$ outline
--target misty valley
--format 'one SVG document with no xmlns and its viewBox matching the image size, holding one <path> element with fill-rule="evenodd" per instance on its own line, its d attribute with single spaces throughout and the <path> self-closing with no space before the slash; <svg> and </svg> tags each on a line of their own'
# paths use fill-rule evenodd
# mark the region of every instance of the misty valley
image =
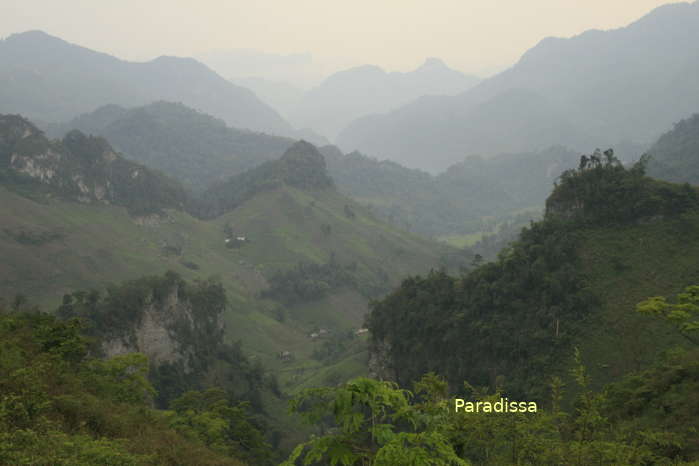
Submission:
<svg viewBox="0 0 699 466">
<path fill-rule="evenodd" d="M 622 28 L 587 31 L 569 38 L 543 38 L 511 66 L 488 77 L 462 72 L 433 56 L 406 72 L 388 71 L 376 65 L 337 68 L 318 77 L 305 56 L 281 56 L 245 51 L 213 52 L 193 58 L 162 56 L 149 61 L 127 60 L 77 44 L 18 22 L 0 44 L 0 465 L 265 465 L 301 466 L 699 465 L 699 48 L 699 2 L 662 5 Z M 84 10 L 67 8 L 78 25 Z"/>
</svg>

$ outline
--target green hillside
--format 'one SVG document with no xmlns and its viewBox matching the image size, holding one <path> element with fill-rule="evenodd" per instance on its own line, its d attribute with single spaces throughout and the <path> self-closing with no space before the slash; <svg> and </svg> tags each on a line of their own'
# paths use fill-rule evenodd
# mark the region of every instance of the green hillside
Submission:
<svg viewBox="0 0 699 466">
<path fill-rule="evenodd" d="M 41 304 L 56 306 L 65 293 L 173 269 L 187 278 L 205 278 L 212 275 L 220 276 L 233 302 L 228 315 L 230 338 L 243 339 L 244 347 L 271 360 L 278 351 L 300 348 L 310 352 L 312 345 L 307 336 L 316 324 L 338 329 L 360 328 L 368 299 L 358 291 L 341 287 L 324 297 L 325 307 L 318 303 L 286 309 L 278 302 L 258 298 L 275 271 L 293 268 L 300 263 L 327 263 L 333 254 L 338 264 L 352 264 L 357 278 L 380 284 L 384 290 L 397 283 L 398 277 L 439 266 L 441 256 L 450 252 L 448 248 L 408 235 L 373 218 L 361 207 L 335 193 L 312 193 L 284 186 L 255 197 L 234 211 L 212 221 L 200 221 L 182 212 L 172 211 L 161 217 L 131 218 L 125 209 L 113 206 L 85 205 L 54 199 L 35 201 L 0 186 L 0 217 L 4 218 L 0 242 L 3 260 L 0 264 L 0 295 L 10 297 L 21 292 Z M 239 248 L 226 248 L 226 224 L 238 235 L 247 239 Z M 281 308 L 288 320 L 279 323 L 277 308 Z M 352 219 L 345 214 L 345 206 L 349 206 L 354 214 Z"/>
<path fill-rule="evenodd" d="M 668 326 L 654 323 L 635 312 L 635 304 L 649 296 L 670 294 L 699 281 L 699 270 L 694 253 L 699 251 L 699 196 L 694 188 L 657 181 L 644 176 L 644 160 L 628 170 L 609 152 L 584 159 L 579 169 L 566 171 L 547 202 L 546 218 L 523 230 L 517 242 L 500 253 L 498 259 L 458 278 L 439 273 L 408 280 L 395 292 L 375 305 L 369 321 L 372 334 L 372 356 L 381 371 L 406 385 L 431 370 L 443 374 L 457 387 L 464 379 L 476 385 L 503 386 L 510 394 L 545 399 L 551 375 L 566 375 L 574 346 L 580 348 L 597 384 L 606 383 L 652 362 L 660 351 L 679 341 Z"/>
<path fill-rule="evenodd" d="M 33 192 L 33 198 L 21 195 L 13 183 L 0 187 L 0 216 L 4 219 L 0 240 L 3 261 L 0 265 L 0 294 L 9 297 L 21 293 L 46 306 L 57 306 L 63 294 L 172 269 L 188 279 L 219 276 L 229 294 L 231 308 L 227 314 L 229 339 L 242 339 L 245 348 L 273 365 L 280 365 L 275 356 L 279 351 L 292 351 L 299 361 L 307 360 L 315 345 L 308 336 L 316 327 L 339 331 L 361 327 L 368 299 L 399 283 L 400 277 L 450 263 L 453 250 L 406 233 L 382 223 L 363 208 L 331 189 L 302 189 L 282 183 L 256 193 L 234 209 L 210 221 L 199 220 L 181 211 L 169 210 L 164 214 L 132 217 L 124 208 L 93 203 L 83 204 Z M 352 279 L 314 296 L 318 299 L 288 307 L 286 303 L 260 297 L 278 271 L 294 269 L 301 264 L 328 264 L 332 262 Z"/>
</svg>

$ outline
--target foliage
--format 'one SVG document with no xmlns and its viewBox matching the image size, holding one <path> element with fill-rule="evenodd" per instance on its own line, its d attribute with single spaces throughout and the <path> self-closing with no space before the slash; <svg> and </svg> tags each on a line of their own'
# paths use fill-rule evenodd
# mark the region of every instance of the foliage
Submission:
<svg viewBox="0 0 699 466">
<path fill-rule="evenodd" d="M 335 290 L 343 288 L 358 288 L 359 284 L 356 275 L 356 265 L 343 266 L 332 260 L 326 264 L 300 263 L 293 269 L 277 272 L 269 277 L 269 289 L 264 291 L 263 296 L 278 300 L 287 304 L 294 304 L 319 299 Z"/>
<path fill-rule="evenodd" d="M 388 355 L 397 379 L 403 386 L 420 377 L 422 373 L 432 370 L 445 374 L 454 387 L 467 377 L 479 385 L 493 385 L 497 376 L 507 375 L 505 386 L 510 393 L 542 399 L 544 387 L 540 375 L 548 373 L 557 362 L 576 331 L 580 321 L 595 303 L 594 297 L 585 290 L 576 263 L 575 236 L 570 232 L 556 228 L 552 222 L 533 223 L 530 228 L 523 230 L 520 239 L 511 249 L 504 251 L 496 262 L 485 264 L 463 277 L 452 277 L 443 272 L 433 272 L 425 277 L 416 277 L 405 280 L 400 288 L 382 300 L 373 303 L 368 322 L 374 347 L 378 348 L 388 341 Z"/>
<path fill-rule="evenodd" d="M 153 388 L 146 380 L 147 361 L 142 355 L 131 354 L 104 361 L 88 357 L 89 339 L 82 335 L 83 325 L 77 320 L 59 321 L 50 315 L 34 312 L 11 312 L 0 310 L 0 464 L 107 465 L 185 465 L 190 464 L 213 465 L 238 465 L 239 461 L 214 452 L 195 439 L 189 439 L 178 434 L 168 426 L 159 413 L 149 408 L 149 400 L 153 394 Z"/>
<path fill-rule="evenodd" d="M 699 345 L 699 285 L 687 286 L 683 293 L 679 293 L 676 298 L 676 303 L 671 304 L 663 297 L 651 297 L 637 305 L 637 311 L 641 313 L 659 317 L 672 323 L 679 331 L 682 335 L 695 345 Z"/>
<path fill-rule="evenodd" d="M 225 392 L 221 389 L 211 388 L 201 392 L 193 391 L 186 392 L 180 397 L 172 401 L 171 406 L 175 413 L 171 420 L 171 426 L 188 437 L 197 439 L 213 450 L 231 456 L 236 457 L 260 466 L 271 465 L 273 458 L 272 448 L 265 440 L 258 428 L 250 422 L 247 403 L 238 403 L 234 405 L 230 403 Z"/>
<path fill-rule="evenodd" d="M 151 363 L 150 379 L 157 389 L 156 404 L 163 408 L 185 391 L 203 388 L 202 381 L 206 376 L 216 377 L 230 394 L 250 401 L 258 412 L 262 409 L 258 387 L 262 381 L 262 371 L 244 355 L 239 345 L 227 345 L 223 340 L 222 314 L 228 303 L 225 291 L 220 282 L 212 279 L 189 283 L 173 272 L 168 272 L 161 276 L 150 276 L 108 287 L 104 295 L 98 291 L 78 291 L 64 296 L 63 303 L 57 310 L 57 315 L 63 318 L 79 317 L 90 323 L 89 333 L 98 339 L 126 341 L 132 349 L 138 350 L 134 331 L 140 326 L 144 313 L 149 309 L 161 309 L 168 314 L 161 323 L 177 342 L 173 352 L 186 361 Z M 118 359 L 112 359 L 109 364 L 115 364 Z"/>
<path fill-rule="evenodd" d="M 329 416 L 337 427 L 322 437 L 314 437 L 309 441 L 296 447 L 284 465 L 291 466 L 298 464 L 310 465 L 325 461 L 332 465 L 346 466 L 364 464 L 379 466 L 398 465 L 464 465 L 469 464 L 458 458 L 443 434 L 437 430 L 410 403 L 411 394 L 390 383 L 360 377 L 340 387 L 315 389 L 306 391 L 291 401 L 291 410 L 300 413 L 311 423 L 317 423 Z"/>
<path fill-rule="evenodd" d="M 356 379 L 340 387 L 308 390 L 291 401 L 291 409 L 319 427 L 320 435 L 297 447 L 284 465 L 337 464 L 341 465 L 478 464 L 485 466 L 520 465 L 606 465 L 689 464 L 699 453 L 692 441 L 696 428 L 697 398 L 691 394 L 697 383 L 697 360 L 687 355 L 660 363 L 648 372 L 630 376 L 600 392 L 594 392 L 580 353 L 576 348 L 570 371 L 579 392 L 573 409 L 565 412 L 561 406 L 563 387 L 559 378 L 551 381 L 551 408 L 540 404 L 536 412 L 457 412 L 446 381 L 431 372 L 414 384 L 414 395 L 391 384 L 370 379 Z M 498 389 L 491 393 L 464 383 L 467 398 L 476 402 L 495 404 L 509 399 Z M 670 419 L 657 424 L 648 412 L 671 402 Z M 681 377 L 662 376 L 665 371 L 686 374 Z M 678 390 L 682 397 L 669 395 Z"/>
<path fill-rule="evenodd" d="M 613 150 L 609 149 L 603 153 L 597 150 L 589 156 L 583 155 L 578 169 L 567 170 L 561 175 L 559 183 L 546 202 L 547 216 L 560 216 L 582 224 L 607 225 L 636 221 L 644 217 L 661 216 L 670 216 L 696 209 L 699 204 L 699 197 L 696 190 L 688 185 L 675 185 L 654 180 L 645 176 L 648 158 L 644 157 L 628 170 L 614 155 Z"/>
</svg>

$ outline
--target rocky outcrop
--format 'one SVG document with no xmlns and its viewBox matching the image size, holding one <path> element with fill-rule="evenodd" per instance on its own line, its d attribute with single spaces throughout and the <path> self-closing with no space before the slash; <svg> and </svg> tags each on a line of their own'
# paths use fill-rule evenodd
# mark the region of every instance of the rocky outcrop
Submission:
<svg viewBox="0 0 699 466">
<path fill-rule="evenodd" d="M 146 298 L 141 314 L 137 320 L 117 334 L 110 334 L 102 339 L 102 350 L 107 358 L 123 354 L 137 352 L 145 354 L 152 366 L 158 366 L 164 363 L 174 364 L 183 367 L 185 373 L 190 373 L 197 364 L 197 360 L 205 351 L 198 344 L 205 341 L 208 346 L 213 342 L 222 343 L 224 324 L 221 317 L 223 308 L 213 313 L 209 312 L 205 315 L 197 314 L 189 298 L 180 296 L 181 282 L 171 286 L 164 297 L 156 298 L 152 290 Z"/>
<path fill-rule="evenodd" d="M 384 340 L 372 341 L 369 348 L 369 355 L 368 366 L 369 376 L 380 380 L 395 381 L 396 379 L 396 374 L 391 361 L 390 351 L 391 347 L 390 343 Z"/>
<path fill-rule="evenodd" d="M 98 137 L 88 136 L 76 130 L 71 131 L 61 140 L 49 141 L 42 132 L 22 117 L 14 115 L 0 115 L 0 168 L 4 168 L 11 174 L 22 179 L 28 179 L 49 187 L 63 197 L 85 203 L 95 202 L 126 206 L 130 211 L 142 214 L 160 211 L 165 208 L 181 208 L 186 200 L 185 191 L 179 184 L 141 165 L 128 161 L 115 152 L 106 140 Z"/>
</svg>

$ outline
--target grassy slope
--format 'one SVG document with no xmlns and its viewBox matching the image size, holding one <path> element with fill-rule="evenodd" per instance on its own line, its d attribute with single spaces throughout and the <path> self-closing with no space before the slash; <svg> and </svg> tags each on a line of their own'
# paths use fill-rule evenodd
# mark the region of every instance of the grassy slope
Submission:
<svg viewBox="0 0 699 466">
<path fill-rule="evenodd" d="M 699 283 L 699 214 L 691 214 L 678 218 L 614 228 L 586 230 L 580 249 L 581 261 L 587 285 L 602 301 L 601 312 L 594 314 L 585 325 L 587 329 L 577 342 L 588 365 L 596 385 L 601 385 L 626 372 L 639 369 L 656 358 L 661 350 L 684 342 L 672 328 L 649 317 L 635 313 L 635 304 L 651 296 L 667 296 L 679 292 L 687 285 Z"/>
<path fill-rule="evenodd" d="M 242 341 L 244 349 L 275 370 L 288 367 L 275 358 L 278 351 L 291 351 L 296 357 L 295 363 L 318 367 L 318 362 L 309 358 L 315 344 L 308 336 L 317 326 L 339 331 L 361 326 L 368 301 L 353 290 L 342 290 L 314 303 L 285 310 L 286 318 L 283 323 L 274 318 L 278 303 L 260 299 L 257 293 L 267 285 L 263 274 L 275 269 L 290 267 L 301 261 L 327 262 L 332 252 L 340 263 L 358 262 L 358 273 L 370 275 L 381 269 L 388 273 L 392 287 L 405 275 L 424 272 L 437 265 L 439 256 L 449 249 L 393 228 L 375 219 L 363 208 L 334 192 L 310 193 L 288 188 L 262 193 L 232 212 L 210 222 L 203 222 L 179 212 L 170 212 L 171 221 L 150 226 L 138 226 L 122 208 L 71 203 L 55 200 L 39 203 L 0 187 L 0 216 L 3 220 L 0 232 L 0 295 L 10 298 L 17 293 L 25 294 L 46 308 L 53 308 L 65 293 L 76 289 L 101 288 L 110 283 L 173 269 L 188 279 L 219 276 L 228 292 L 231 304 L 227 317 L 229 339 Z M 11 237 L 20 230 L 61 233 L 62 237 L 39 245 L 22 244 Z M 251 240 L 239 249 L 225 248 L 223 228 L 227 222 L 236 233 Z M 166 255 L 162 245 L 182 247 L 182 256 Z M 344 213 L 346 203 L 351 206 L 357 216 L 351 220 Z M 201 269 L 189 270 L 182 261 L 195 262 Z M 331 235 L 323 235 L 321 224 L 331 225 Z M 360 371 L 353 365 L 352 375 Z M 306 371 L 310 378 L 315 371 Z"/>
</svg>

